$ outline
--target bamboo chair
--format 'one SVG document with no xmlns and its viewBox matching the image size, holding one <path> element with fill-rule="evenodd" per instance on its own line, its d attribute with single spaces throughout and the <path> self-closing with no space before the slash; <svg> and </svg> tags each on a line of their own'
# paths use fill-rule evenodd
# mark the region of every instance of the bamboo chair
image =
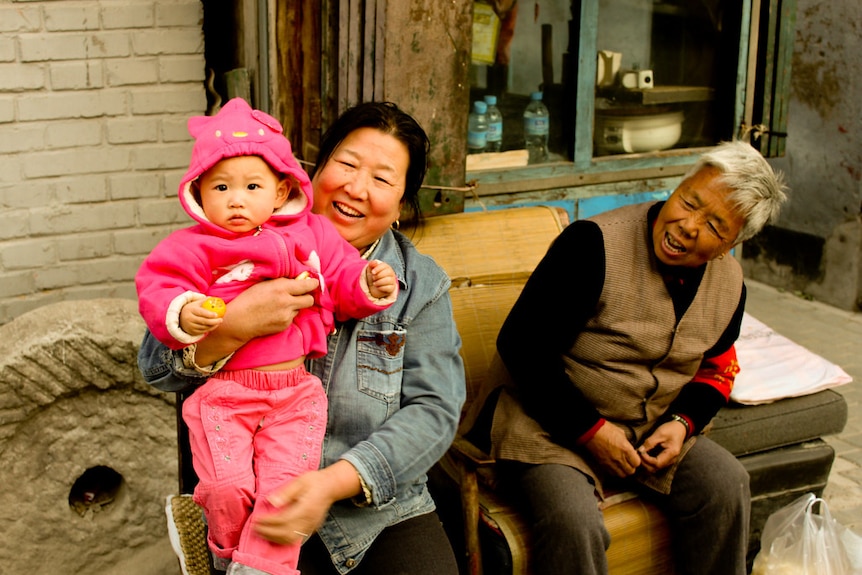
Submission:
<svg viewBox="0 0 862 575">
<path fill-rule="evenodd" d="M 467 407 L 483 383 L 496 350 L 497 333 L 529 276 L 556 237 L 568 223 L 567 213 L 559 208 L 543 206 L 458 214 L 429 218 L 416 244 L 420 251 L 432 256 L 445 269 L 452 280 L 450 292 L 456 322 L 461 338 L 467 385 Z M 481 575 L 484 570 L 481 538 L 496 539 L 495 544 L 508 550 L 512 575 L 529 575 L 530 529 L 511 502 L 495 490 L 494 459 L 459 435 L 437 467 L 459 490 L 468 571 L 470 575 Z M 604 503 L 603 514 L 613 541 L 607 555 L 611 575 L 666 575 L 673 572 L 669 551 L 669 533 L 663 515 L 653 506 L 629 492 L 613 495 Z"/>
</svg>

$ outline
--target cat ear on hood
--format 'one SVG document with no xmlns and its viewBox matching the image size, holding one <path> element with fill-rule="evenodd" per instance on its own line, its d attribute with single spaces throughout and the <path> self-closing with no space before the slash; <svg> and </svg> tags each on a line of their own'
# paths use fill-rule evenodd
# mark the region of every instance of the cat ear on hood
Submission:
<svg viewBox="0 0 862 575">
<path fill-rule="evenodd" d="M 189 118 L 187 125 L 189 134 L 196 139 L 206 130 L 206 126 L 212 122 L 214 117 L 212 116 L 194 116 Z"/>
<path fill-rule="evenodd" d="M 259 110 L 253 110 L 251 113 L 252 117 L 262 124 L 266 126 L 276 133 L 283 134 L 283 127 L 274 117 Z"/>
</svg>

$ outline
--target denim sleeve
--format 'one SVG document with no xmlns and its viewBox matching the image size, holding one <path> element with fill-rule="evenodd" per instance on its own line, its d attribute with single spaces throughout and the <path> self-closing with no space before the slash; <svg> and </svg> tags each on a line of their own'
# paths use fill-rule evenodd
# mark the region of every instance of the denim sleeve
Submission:
<svg viewBox="0 0 862 575">
<path fill-rule="evenodd" d="M 194 370 L 185 367 L 182 358 L 182 350 L 173 351 L 159 341 L 147 330 L 144 335 L 138 354 L 138 367 L 143 376 L 145 382 L 162 391 L 173 392 L 182 391 L 203 384 L 207 378 Z"/>
</svg>

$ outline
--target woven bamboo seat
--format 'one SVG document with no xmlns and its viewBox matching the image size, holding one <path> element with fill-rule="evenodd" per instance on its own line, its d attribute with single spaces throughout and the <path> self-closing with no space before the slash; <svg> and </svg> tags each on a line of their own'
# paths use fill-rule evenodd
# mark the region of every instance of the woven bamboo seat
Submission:
<svg viewBox="0 0 862 575">
<path fill-rule="evenodd" d="M 539 206 L 457 214 L 429 218 L 416 244 L 420 251 L 433 257 L 447 272 L 452 281 L 450 292 L 455 320 L 461 338 L 467 385 L 467 408 L 484 382 L 495 354 L 497 333 L 533 270 L 568 221 L 565 211 L 558 208 Z M 460 505 L 469 574 L 494 573 L 529 574 L 530 530 L 514 505 L 494 490 L 494 461 L 464 439 L 459 436 L 437 467 L 459 493 Z M 607 499 L 603 512 L 612 541 L 608 554 L 610 575 L 667 575 L 673 573 L 669 549 L 669 533 L 663 516 L 658 509 L 628 492 Z M 506 556 L 503 562 L 483 555 L 482 547 L 493 549 Z M 440 506 L 448 505 L 446 501 L 437 501 Z"/>
</svg>

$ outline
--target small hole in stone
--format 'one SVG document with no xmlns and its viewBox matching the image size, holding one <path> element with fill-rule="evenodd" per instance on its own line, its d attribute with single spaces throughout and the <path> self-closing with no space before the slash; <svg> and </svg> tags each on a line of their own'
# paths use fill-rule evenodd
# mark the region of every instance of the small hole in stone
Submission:
<svg viewBox="0 0 862 575">
<path fill-rule="evenodd" d="M 116 500 L 123 483 L 123 477 L 114 470 L 106 466 L 97 466 L 88 469 L 74 482 L 69 494 L 69 506 L 83 517 L 89 512 L 95 513 L 106 510 Z"/>
</svg>

